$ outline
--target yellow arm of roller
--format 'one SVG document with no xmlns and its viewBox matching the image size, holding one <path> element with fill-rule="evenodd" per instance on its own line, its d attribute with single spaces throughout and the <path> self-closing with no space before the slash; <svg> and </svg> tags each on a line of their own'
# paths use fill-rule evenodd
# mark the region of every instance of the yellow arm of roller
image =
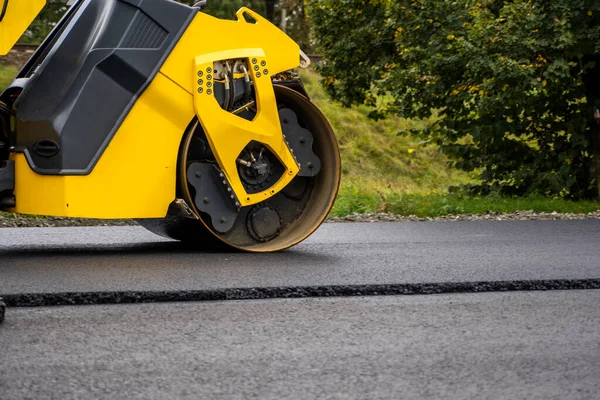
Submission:
<svg viewBox="0 0 600 400">
<path fill-rule="evenodd" d="M 46 0 L 0 0 L 0 55 L 6 55 L 29 26 L 42 9 L 46 3 Z"/>
<path fill-rule="evenodd" d="M 217 40 L 195 40 L 192 45 L 196 51 L 201 50 L 194 60 L 193 79 L 194 85 L 190 88 L 194 96 L 195 111 L 207 137 L 216 159 L 222 171 L 241 205 L 247 206 L 261 202 L 273 196 L 286 187 L 299 172 L 301 167 L 297 162 L 286 142 L 281 128 L 276 100 L 271 80 L 272 75 L 298 66 L 300 61 L 300 50 L 296 43 L 274 25 L 254 12 L 246 8 L 242 8 L 237 13 L 238 21 L 223 21 L 199 14 L 196 20 L 203 32 L 227 32 Z M 249 67 L 256 94 L 258 114 L 251 122 L 222 109 L 215 98 L 212 88 L 211 74 L 214 61 L 227 59 L 244 59 Z M 266 146 L 279 160 L 285 169 L 280 179 L 266 191 L 252 194 L 246 192 L 238 174 L 237 159 L 242 151 L 253 140 Z M 250 16 L 256 23 L 246 22 L 245 15 Z M 219 44 L 219 48 L 212 47 L 215 42 Z M 196 28 L 193 24 L 191 31 Z M 201 35 L 194 35 L 195 39 Z"/>
</svg>

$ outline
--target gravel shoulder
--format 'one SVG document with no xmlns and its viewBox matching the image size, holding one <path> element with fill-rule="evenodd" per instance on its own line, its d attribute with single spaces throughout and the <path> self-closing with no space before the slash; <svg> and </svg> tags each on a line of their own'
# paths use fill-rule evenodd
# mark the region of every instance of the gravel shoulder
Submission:
<svg viewBox="0 0 600 400">
<path fill-rule="evenodd" d="M 338 223 L 349 222 L 424 222 L 479 221 L 538 220 L 577 220 L 600 219 L 600 210 L 585 214 L 563 213 L 546 213 L 534 211 L 521 211 L 510 213 L 503 213 L 491 212 L 484 214 L 465 214 L 434 217 L 405 216 L 386 213 L 379 213 L 353 214 L 343 217 L 329 217 L 326 222 L 334 222 Z M 137 225 L 136 221 L 126 219 L 110 220 L 52 217 L 29 217 L 0 213 L 0 228 L 39 227 L 108 226 L 130 226 Z"/>
</svg>

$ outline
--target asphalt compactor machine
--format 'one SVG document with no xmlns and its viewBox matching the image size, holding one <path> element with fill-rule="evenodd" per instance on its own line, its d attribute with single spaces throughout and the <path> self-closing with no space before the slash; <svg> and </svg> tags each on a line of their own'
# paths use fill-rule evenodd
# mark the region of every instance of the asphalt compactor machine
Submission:
<svg viewBox="0 0 600 400">
<path fill-rule="evenodd" d="M 236 20 L 217 19 L 202 12 L 203 1 L 192 7 L 168 0 L 77 0 L 0 97 L 0 209 L 24 214 L 105 219 L 134 219 L 152 232 L 206 248 L 218 245 L 250 252 L 275 252 L 299 243 L 315 231 L 328 215 L 338 191 L 341 167 L 338 147 L 330 123 L 310 100 L 292 70 L 311 63 L 296 43 L 270 22 L 248 8 L 239 9 Z M 6 54 L 45 4 L 45 0 L 0 0 L 0 54 Z"/>
</svg>

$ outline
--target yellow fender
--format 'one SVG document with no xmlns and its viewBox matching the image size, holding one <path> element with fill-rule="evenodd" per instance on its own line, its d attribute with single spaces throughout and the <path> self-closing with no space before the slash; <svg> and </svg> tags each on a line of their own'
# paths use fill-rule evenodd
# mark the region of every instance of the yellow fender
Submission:
<svg viewBox="0 0 600 400">
<path fill-rule="evenodd" d="M 6 55 L 29 26 L 42 9 L 46 3 L 46 0 L 0 0 L 0 55 Z"/>
</svg>

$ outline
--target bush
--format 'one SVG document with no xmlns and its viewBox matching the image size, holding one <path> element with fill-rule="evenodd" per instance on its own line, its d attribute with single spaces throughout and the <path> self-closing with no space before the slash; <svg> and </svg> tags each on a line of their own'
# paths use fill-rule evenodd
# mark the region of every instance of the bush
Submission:
<svg viewBox="0 0 600 400">
<path fill-rule="evenodd" d="M 478 170 L 484 183 L 473 188 L 479 192 L 495 191 L 506 194 L 527 195 L 532 193 L 577 198 L 597 198 L 600 150 L 600 129 L 594 113 L 600 106 L 600 3 L 594 0 L 482 0 L 478 1 L 460 0 L 310 0 L 307 9 L 314 31 L 314 39 L 325 60 L 320 69 L 325 87 L 331 96 L 346 105 L 362 103 L 376 107 L 371 117 L 380 118 L 393 113 L 406 118 L 426 119 L 436 112 L 440 116 L 436 123 L 421 130 L 408 132 L 438 144 L 457 168 L 468 171 Z"/>
</svg>

